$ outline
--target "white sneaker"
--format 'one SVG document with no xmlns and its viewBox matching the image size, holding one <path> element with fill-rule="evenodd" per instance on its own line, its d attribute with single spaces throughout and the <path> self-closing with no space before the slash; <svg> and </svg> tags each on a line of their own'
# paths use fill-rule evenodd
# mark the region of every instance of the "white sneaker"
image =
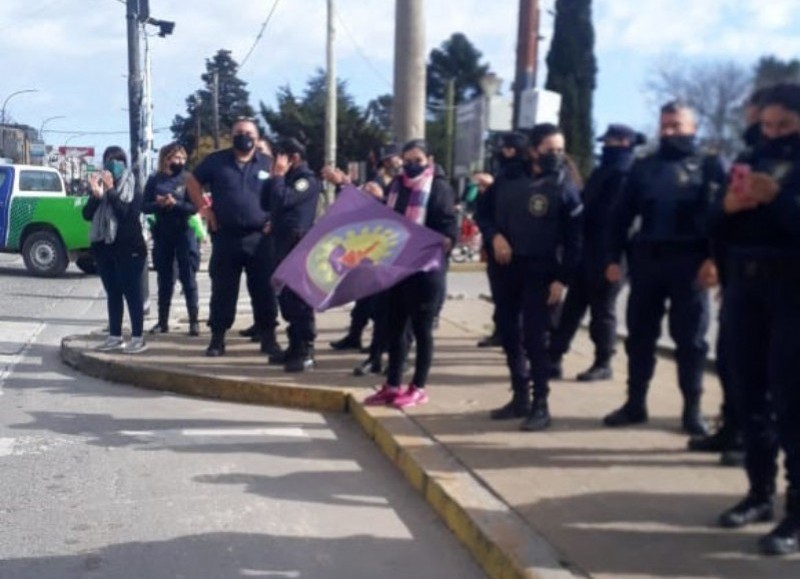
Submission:
<svg viewBox="0 0 800 579">
<path fill-rule="evenodd" d="M 149 348 L 145 342 L 143 337 L 136 337 L 138 338 L 133 338 L 125 345 L 123 350 L 125 354 L 136 354 L 141 353 L 147 350 Z"/>
<path fill-rule="evenodd" d="M 105 342 L 97 347 L 96 346 L 96 351 L 104 352 L 108 352 L 122 349 L 125 345 L 122 337 L 114 336 L 108 336 Z"/>
</svg>

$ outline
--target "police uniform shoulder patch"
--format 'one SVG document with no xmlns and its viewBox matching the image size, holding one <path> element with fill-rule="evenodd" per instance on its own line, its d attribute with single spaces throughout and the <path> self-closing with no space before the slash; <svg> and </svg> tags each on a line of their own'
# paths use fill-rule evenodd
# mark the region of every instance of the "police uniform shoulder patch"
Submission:
<svg viewBox="0 0 800 579">
<path fill-rule="evenodd" d="M 310 186 L 308 179 L 302 178 L 296 181 L 294 185 L 294 189 L 298 192 L 302 193 L 307 191 Z"/>
<path fill-rule="evenodd" d="M 536 194 L 530 197 L 528 209 L 530 213 L 535 217 L 541 217 L 547 214 L 549 207 L 549 201 L 546 195 Z"/>
</svg>

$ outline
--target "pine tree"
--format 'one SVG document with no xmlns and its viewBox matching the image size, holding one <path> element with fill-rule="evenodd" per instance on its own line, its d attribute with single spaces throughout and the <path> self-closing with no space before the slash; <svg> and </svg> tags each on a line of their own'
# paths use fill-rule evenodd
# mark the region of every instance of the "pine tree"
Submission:
<svg viewBox="0 0 800 579">
<path fill-rule="evenodd" d="M 560 124 L 567 142 L 567 148 L 585 176 L 590 171 L 593 163 L 593 126 L 592 117 L 593 93 L 596 86 L 597 65 L 594 53 L 594 30 L 592 22 L 591 0 L 556 0 L 555 9 L 555 29 L 549 53 L 547 57 L 548 71 L 546 89 L 562 94 L 562 104 L 560 116 Z"/>
<path fill-rule="evenodd" d="M 246 89 L 246 83 L 237 77 L 238 65 L 233 59 L 230 51 L 221 49 L 210 59 L 206 60 L 206 72 L 200 76 L 204 87 L 186 98 L 187 116 L 175 116 L 171 128 L 175 139 L 182 143 L 191 157 L 198 145 L 196 130 L 198 117 L 200 122 L 200 156 L 211 151 L 207 146 L 211 142 L 202 138 L 212 134 L 213 122 L 212 91 L 214 70 L 218 72 L 219 121 L 221 144 L 225 146 L 234 121 L 241 117 L 254 117 L 255 113 L 249 102 L 249 93 Z"/>
</svg>

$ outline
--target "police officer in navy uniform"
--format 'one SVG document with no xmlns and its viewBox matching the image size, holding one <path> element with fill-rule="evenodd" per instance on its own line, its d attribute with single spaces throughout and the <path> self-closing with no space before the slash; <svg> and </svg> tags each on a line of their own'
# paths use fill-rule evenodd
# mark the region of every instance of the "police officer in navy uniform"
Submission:
<svg viewBox="0 0 800 579">
<path fill-rule="evenodd" d="M 212 248 L 209 269 L 212 284 L 209 323 L 212 336 L 205 355 L 212 357 L 225 355 L 225 333 L 234 324 L 242 270 L 248 276 L 248 287 L 261 289 L 252 295 L 254 321 L 257 327 L 262 329 L 262 344 L 274 353 L 280 352 L 275 337 L 277 318 L 269 279 L 271 264 L 271 244 L 265 228 L 268 222 L 268 214 L 261 208 L 260 197 L 263 184 L 270 178 L 271 160 L 255 149 L 260 132 L 253 119 L 236 120 L 232 128 L 233 148 L 213 152 L 203 160 L 187 178 L 187 190 L 193 203 L 206 217 L 211 234 Z M 211 192 L 212 208 L 205 207 L 202 191 L 205 185 Z"/>
<path fill-rule="evenodd" d="M 306 163 L 306 147 L 295 138 L 284 138 L 276 145 L 276 157 L 271 178 L 265 183 L 261 196 L 262 208 L 270 213 L 269 230 L 274 243 L 276 263 L 280 263 L 291 251 L 311 228 L 315 219 L 317 206 L 322 186 Z M 280 312 L 288 324 L 289 348 L 284 352 L 270 356 L 270 364 L 283 364 L 286 372 L 301 372 L 314 368 L 314 342 L 316 335 L 314 311 L 292 289 L 284 288 L 279 295 Z"/>
<path fill-rule="evenodd" d="M 782 555 L 797 552 L 800 539 L 800 151 L 800 85 L 778 85 L 765 98 L 761 115 L 762 140 L 756 146 L 744 165 L 734 165 L 731 183 L 713 216 L 712 227 L 714 238 L 726 246 L 724 299 L 725 305 L 725 325 L 735 386 L 741 401 L 740 410 L 744 433 L 746 469 L 750 488 L 746 498 L 719 517 L 723 527 L 736 527 L 772 519 L 779 449 L 784 451 L 787 488 L 785 517 L 771 532 L 760 539 L 760 548 L 765 554 Z"/>
<path fill-rule="evenodd" d="M 608 380 L 612 377 L 611 360 L 614 354 L 617 336 L 616 311 L 617 298 L 622 286 L 622 280 L 611 283 L 605 277 L 605 254 L 604 249 L 611 212 L 620 195 L 634 160 L 634 148 L 644 143 L 645 137 L 624 124 L 611 124 L 604 135 L 597 139 L 604 143 L 600 165 L 591 174 L 582 192 L 582 200 L 584 207 L 584 235 L 583 250 L 577 274 L 566 297 L 559 321 L 550 337 L 551 378 L 562 378 L 561 362 L 587 310 L 591 310 L 589 333 L 595 348 L 595 358 L 591 367 L 577 376 L 578 381 Z"/>
<path fill-rule="evenodd" d="M 620 201 L 615 210 L 609 233 L 607 280 L 617 284 L 622 278 L 620 259 L 624 251 L 628 252 L 631 287 L 627 310 L 628 397 L 623 406 L 605 417 L 606 426 L 623 426 L 647 421 L 646 396 L 656 363 L 656 347 L 666 306 L 669 300 L 669 329 L 676 346 L 679 385 L 684 401 L 682 420 L 683 429 L 692 436 L 708 433 L 701 413 L 702 377 L 708 349 L 705 337 L 709 323 L 709 294 L 698 283 L 698 273 L 709 259 L 708 219 L 713 198 L 719 193 L 726 177 L 718 157 L 700 155 L 696 142 L 696 123 L 693 111 L 680 103 L 670 103 L 662 107 L 660 119 L 660 146 L 657 152 L 635 163 Z M 629 240 L 629 231 L 637 217 L 640 222 L 639 230 Z"/>
<path fill-rule="evenodd" d="M 581 249 L 582 226 L 581 219 L 583 209 L 576 184 L 577 177 L 571 177 L 570 167 L 564 153 L 565 144 L 562 132 L 555 125 L 543 124 L 532 128 L 529 149 L 533 165 L 519 171 L 499 173 L 495 182 L 485 193 L 485 206 L 479 217 L 481 231 L 491 239 L 493 256 L 497 263 L 494 291 L 498 322 L 512 382 L 513 398 L 507 405 L 490 413 L 493 419 L 502 420 L 528 416 L 520 428 L 535 431 L 548 428 L 551 421 L 548 405 L 549 385 L 549 366 L 547 352 L 547 334 L 550 322 L 550 307 L 560 302 L 566 287 L 574 275 Z M 533 384 L 533 403 L 530 398 L 530 380 Z"/>
</svg>

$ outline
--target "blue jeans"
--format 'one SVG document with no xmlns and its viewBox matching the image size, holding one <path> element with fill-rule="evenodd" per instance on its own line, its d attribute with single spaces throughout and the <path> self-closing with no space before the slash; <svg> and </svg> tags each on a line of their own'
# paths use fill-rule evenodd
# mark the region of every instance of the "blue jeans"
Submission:
<svg viewBox="0 0 800 579">
<path fill-rule="evenodd" d="M 97 268 L 107 296 L 107 304 L 109 324 L 109 335 L 114 336 L 121 336 L 124 311 L 124 302 L 127 302 L 131 323 L 132 337 L 143 337 L 144 315 L 143 300 L 141 278 L 146 262 L 146 254 L 128 254 L 109 250 L 104 248 L 94 252 Z"/>
</svg>

